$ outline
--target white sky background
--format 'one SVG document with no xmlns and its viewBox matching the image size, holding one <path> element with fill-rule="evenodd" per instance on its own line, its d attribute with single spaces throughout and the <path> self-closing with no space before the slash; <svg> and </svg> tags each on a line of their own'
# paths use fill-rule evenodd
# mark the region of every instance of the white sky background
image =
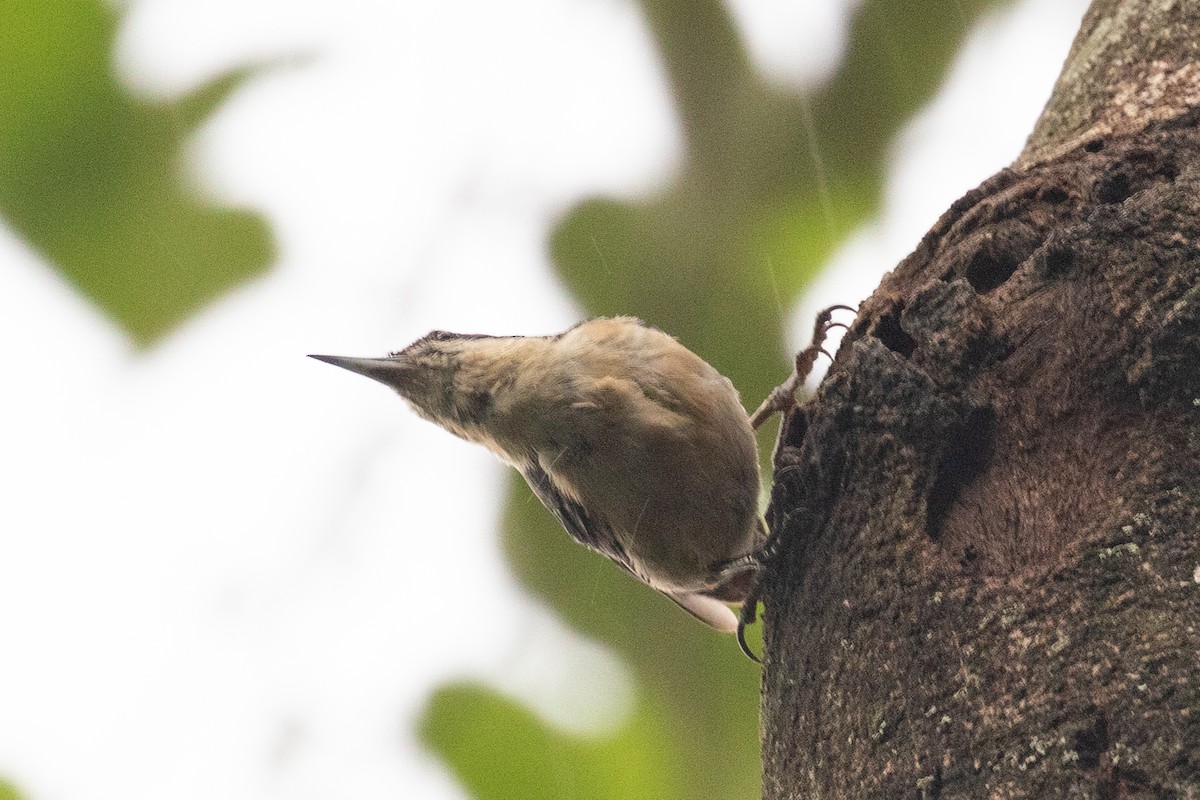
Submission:
<svg viewBox="0 0 1200 800">
<path fill-rule="evenodd" d="M 500 557 L 495 530 L 503 473 L 491 457 L 416 419 L 381 386 L 301 357 L 310 351 L 369 356 L 400 347 L 432 328 L 498 333 L 548 333 L 567 327 L 580 315 L 553 277 L 543 245 L 552 220 L 583 193 L 644 194 L 671 177 L 681 140 L 658 63 L 635 6 L 620 0 L 531 0 L 411 3 L 392 0 L 144 0 L 130 3 L 119 68 L 147 96 L 171 97 L 234 65 L 297 54 L 307 57 L 252 82 L 199 134 L 188 169 L 200 192 L 265 213 L 281 243 L 281 260 L 269 275 L 209 308 L 148 354 L 141 354 L 9 232 L 0 226 L 0 327 L 12 382 L 0 420 L 0 643 L 0 770 L 35 800 L 461 797 L 451 777 L 416 744 L 409 727 L 435 686 L 455 677 L 474 676 L 525 699 L 557 723 L 589 731 L 617 724 L 631 697 L 620 665 L 520 595 Z M 896 143 L 883 216 L 854 236 L 795 316 L 795 341 L 803 344 L 816 307 L 863 299 L 951 201 L 1015 157 L 1049 91 L 1086 3 L 1026 1 L 976 31 L 939 98 Z M 738 0 L 732 4 L 754 53 L 775 81 L 800 87 L 835 69 L 847 4 Z M 570 689 L 587 669 L 590 692 Z"/>
</svg>

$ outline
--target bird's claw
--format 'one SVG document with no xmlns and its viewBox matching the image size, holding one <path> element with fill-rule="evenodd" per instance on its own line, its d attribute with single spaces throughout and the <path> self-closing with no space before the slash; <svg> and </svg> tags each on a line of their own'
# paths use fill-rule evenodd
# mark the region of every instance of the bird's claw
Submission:
<svg viewBox="0 0 1200 800">
<path fill-rule="evenodd" d="M 776 413 L 786 413 L 796 406 L 795 394 L 812 370 L 819 355 L 824 354 L 832 361 L 833 357 L 823 346 L 830 329 L 837 327 L 849 330 L 848 324 L 832 321 L 833 312 L 841 310 L 856 311 L 851 306 L 833 305 L 817 314 L 811 344 L 796 355 L 794 372 L 781 384 L 774 389 L 750 417 L 751 427 L 756 428 Z M 746 640 L 746 629 L 758 620 L 757 608 L 765 586 L 775 568 L 775 563 L 779 556 L 780 543 L 776 532 L 771 532 L 762 548 L 745 558 L 746 569 L 752 563 L 754 571 L 753 582 L 739 611 L 737 633 L 737 639 L 742 652 L 754 662 L 763 663 L 752 650 Z"/>
<path fill-rule="evenodd" d="M 833 305 L 823 310 L 817 315 L 811 344 L 796 355 L 794 372 L 783 383 L 772 390 L 763 402 L 750 417 L 751 426 L 756 429 L 764 422 L 776 413 L 786 413 L 796 406 L 795 394 L 812 370 L 819 355 L 824 354 L 832 360 L 833 356 L 822 346 L 831 328 L 840 327 L 848 330 L 849 326 L 843 323 L 831 321 L 833 312 L 840 310 L 855 311 L 852 307 L 844 305 Z"/>
<path fill-rule="evenodd" d="M 755 570 L 752 583 L 739 611 L 736 635 L 740 649 L 751 660 L 761 664 L 762 660 L 753 651 L 746 640 L 746 630 L 758 620 L 757 609 L 763 590 L 768 578 L 775 568 L 775 561 L 779 554 L 779 539 L 773 531 L 761 549 L 746 558 L 752 560 Z"/>
</svg>

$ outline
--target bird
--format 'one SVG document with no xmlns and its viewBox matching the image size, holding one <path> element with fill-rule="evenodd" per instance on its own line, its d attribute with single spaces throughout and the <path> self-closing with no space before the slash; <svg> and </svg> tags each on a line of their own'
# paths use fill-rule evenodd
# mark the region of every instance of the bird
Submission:
<svg viewBox="0 0 1200 800">
<path fill-rule="evenodd" d="M 312 354 L 316 359 L 372 379 L 396 391 L 420 416 L 465 440 L 480 444 L 520 472 L 532 491 L 577 542 L 602 555 L 712 628 L 741 636 L 738 617 L 727 604 L 746 600 L 753 588 L 757 554 L 768 539 L 759 507 L 760 478 L 756 441 L 749 418 L 731 381 L 669 334 L 633 317 L 592 318 L 553 336 L 499 336 L 432 331 L 401 350 L 376 359 Z"/>
<path fill-rule="evenodd" d="M 797 391 L 821 354 L 834 358 L 823 346 L 829 329 L 848 325 L 832 321 L 832 313 L 852 307 L 836 304 L 817 314 L 811 344 L 796 354 L 793 373 L 748 416 L 731 381 L 669 334 L 633 317 L 595 318 L 550 336 L 500 336 L 433 331 L 404 348 L 379 359 L 311 354 L 316 359 L 373 379 L 396 391 L 419 415 L 462 439 L 482 445 L 519 471 L 532 491 L 577 542 L 599 553 L 700 620 L 721 632 L 734 633 L 744 654 L 760 662 L 746 642 L 745 628 L 755 621 L 760 596 L 783 551 L 777 534 L 770 534 L 758 507 L 760 480 L 754 431 L 773 415 L 797 410 Z M 728 605 L 742 604 L 738 615 Z"/>
</svg>

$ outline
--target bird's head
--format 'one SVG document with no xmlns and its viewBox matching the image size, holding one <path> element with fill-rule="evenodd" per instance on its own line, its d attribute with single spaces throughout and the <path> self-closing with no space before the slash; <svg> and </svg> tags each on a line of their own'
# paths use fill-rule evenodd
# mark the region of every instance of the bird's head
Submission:
<svg viewBox="0 0 1200 800">
<path fill-rule="evenodd" d="M 486 419 L 494 403 L 495 387 L 505 379 L 493 354 L 513 337 L 495 337 L 478 334 L 461 334 L 435 330 L 402 349 L 381 358 L 369 358 L 317 355 L 311 357 L 373 379 L 391 388 L 399 394 L 423 417 L 463 438 L 477 441 L 476 430 Z"/>
</svg>

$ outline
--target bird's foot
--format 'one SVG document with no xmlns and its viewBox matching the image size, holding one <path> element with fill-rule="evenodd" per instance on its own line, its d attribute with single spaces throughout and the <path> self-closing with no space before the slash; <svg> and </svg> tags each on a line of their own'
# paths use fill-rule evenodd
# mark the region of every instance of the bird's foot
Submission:
<svg viewBox="0 0 1200 800">
<path fill-rule="evenodd" d="M 831 321 L 833 312 L 840 310 L 854 311 L 854 308 L 844 305 L 834 305 L 825 309 L 817 315 L 811 344 L 796 355 L 794 371 L 783 384 L 776 387 L 750 417 L 751 426 L 756 429 L 764 422 L 776 413 L 786 413 L 796 406 L 795 394 L 812 370 L 819 355 L 824 354 L 832 360 L 832 355 L 822 347 L 830 329 L 836 327 L 849 328 L 845 323 Z"/>
</svg>

